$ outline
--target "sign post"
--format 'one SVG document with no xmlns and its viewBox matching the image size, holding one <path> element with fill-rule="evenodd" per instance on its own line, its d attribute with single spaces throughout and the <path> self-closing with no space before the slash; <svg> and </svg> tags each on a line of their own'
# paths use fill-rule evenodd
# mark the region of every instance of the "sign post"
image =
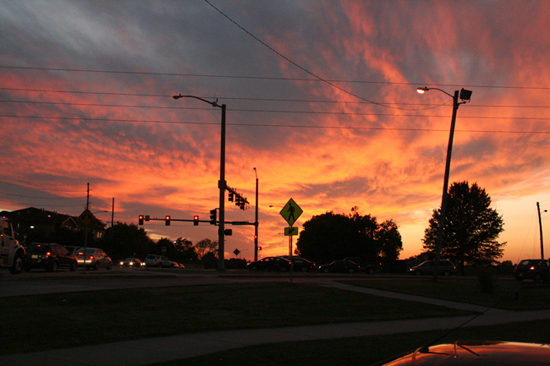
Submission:
<svg viewBox="0 0 550 366">
<path fill-rule="evenodd" d="M 293 236 L 298 234 L 298 228 L 293 227 L 293 225 L 303 212 L 303 211 L 291 197 L 287 203 L 280 212 L 281 215 L 290 226 L 284 229 L 285 233 L 285 236 L 289 236 L 289 248 L 290 270 L 290 283 L 294 282 L 293 281 L 293 273 L 292 238 Z"/>
</svg>

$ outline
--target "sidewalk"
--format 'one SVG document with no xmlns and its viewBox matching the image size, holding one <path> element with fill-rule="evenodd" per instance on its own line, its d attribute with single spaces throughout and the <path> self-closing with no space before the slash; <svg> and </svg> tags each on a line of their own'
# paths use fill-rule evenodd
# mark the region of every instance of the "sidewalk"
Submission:
<svg viewBox="0 0 550 366">
<path fill-rule="evenodd" d="M 325 286 L 337 287 L 351 291 L 368 292 L 376 295 L 434 304 L 448 307 L 485 312 L 477 317 L 470 316 L 353 323 L 243 330 L 213 332 L 127 341 L 107 344 L 14 355 L 0 356 L 0 365 L 7 366 L 36 365 L 44 366 L 107 365 L 144 365 L 160 362 L 179 359 L 248 346 L 280 342 L 327 339 L 411 332 L 415 331 L 450 329 L 463 325 L 467 327 L 544 319 L 550 319 L 550 310 L 516 312 L 500 310 L 493 310 L 471 305 L 375 290 L 329 282 Z"/>
</svg>

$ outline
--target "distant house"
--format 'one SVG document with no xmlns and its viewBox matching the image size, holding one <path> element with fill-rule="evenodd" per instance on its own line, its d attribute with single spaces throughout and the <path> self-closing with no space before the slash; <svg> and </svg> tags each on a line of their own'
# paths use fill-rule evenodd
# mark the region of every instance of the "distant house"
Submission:
<svg viewBox="0 0 550 366">
<path fill-rule="evenodd" d="M 33 234 L 32 236 L 46 237 L 61 229 L 67 229 L 76 231 L 85 229 L 85 225 L 79 220 L 78 216 L 74 216 L 32 207 L 14 211 L 4 211 L 0 212 L 0 216 L 8 217 L 14 226 L 14 230 L 18 233 L 21 238 Z M 87 227 L 96 238 L 102 238 L 105 232 L 105 225 L 100 220 L 96 219 Z"/>
</svg>

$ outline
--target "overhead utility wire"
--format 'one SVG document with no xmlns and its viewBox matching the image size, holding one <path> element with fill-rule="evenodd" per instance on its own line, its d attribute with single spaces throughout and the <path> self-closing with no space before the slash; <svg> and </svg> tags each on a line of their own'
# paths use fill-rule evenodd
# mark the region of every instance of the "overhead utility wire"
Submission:
<svg viewBox="0 0 550 366">
<path fill-rule="evenodd" d="M 82 91 L 62 90 L 43 89 L 25 88 L 18 88 L 0 87 L 0 90 L 16 91 L 35 92 L 57 93 L 80 94 L 101 95 L 122 96 L 153 97 L 166 98 L 172 96 L 167 94 L 153 94 L 109 92 Z M 297 99 L 267 98 L 236 97 L 219 96 L 220 99 L 243 101 L 278 102 L 301 103 L 352 104 L 371 104 L 363 101 L 331 100 Z M 520 108 L 549 109 L 550 105 L 545 106 L 543 105 L 497 105 L 469 104 L 467 108 Z M 445 103 L 385 103 L 388 104 L 414 106 L 421 106 L 434 107 L 445 106 L 449 104 L 448 102 Z M 27 103 L 59 103 L 57 102 L 19 101 L 0 100 L 0 102 Z M 149 108 L 168 108 L 170 107 L 162 107 L 152 106 Z M 97 104 L 96 106 L 110 106 L 112 105 Z M 144 108 L 144 106 L 134 106 L 130 105 L 129 107 L 137 107 Z M 182 106 L 176 108 L 184 109 Z M 208 98 L 206 95 L 202 98 Z M 175 109 L 171 107 L 170 109 Z"/>
<path fill-rule="evenodd" d="M 7 192 L 0 192 L 0 196 L 4 196 L 5 195 L 21 197 L 26 198 L 42 199 L 51 200 L 65 200 L 84 199 L 87 197 L 46 197 L 32 196 L 24 195 L 14 194 Z"/>
<path fill-rule="evenodd" d="M 446 115 L 426 115 L 404 114 L 371 113 L 351 112 L 337 112 L 315 111 L 292 111 L 270 110 L 236 109 L 232 109 L 232 111 L 258 113 L 270 113 L 293 114 L 324 115 L 349 115 L 387 117 L 402 117 L 425 118 L 442 118 L 449 117 Z M 76 120 L 80 119 L 87 120 L 97 120 L 113 122 L 132 122 L 169 123 L 171 122 L 154 120 L 150 121 L 146 120 L 125 120 L 101 118 L 66 117 L 60 116 L 25 115 L 27 116 L 16 115 L 0 114 L 0 117 L 8 118 L 49 119 L 59 119 Z M 521 117 L 499 116 L 461 116 L 460 119 L 478 119 L 501 120 L 550 120 L 550 117 Z M 206 110 L 207 111 L 212 110 L 207 108 L 184 108 L 187 109 Z M 188 122 L 191 123 L 202 123 L 200 122 Z M 180 123 L 188 123 L 186 122 L 177 122 Z"/>
<path fill-rule="evenodd" d="M 13 180 L 12 178 L 9 182 L 0 180 L 0 184 L 14 185 L 15 186 L 32 189 L 39 189 L 31 186 L 24 182 L 13 183 L 17 181 Z M 39 188 L 41 191 L 46 192 L 52 194 L 54 194 L 50 192 L 59 192 L 70 193 L 74 193 L 79 192 L 77 193 L 82 193 L 82 190 L 68 191 L 64 189 L 63 190 L 59 189 L 54 189 L 48 188 L 46 191 L 44 187 Z"/>
<path fill-rule="evenodd" d="M 209 108 L 189 107 L 157 106 L 149 105 L 108 104 L 94 103 L 55 102 L 47 101 L 1 100 L 0 100 L 0 103 L 20 103 L 35 104 L 58 105 L 105 107 L 118 107 L 133 108 L 156 109 L 180 109 L 184 110 L 191 109 L 207 110 Z M 281 102 L 311 103 L 342 104 L 367 104 L 366 102 L 358 101 L 319 100 L 303 100 L 281 99 L 255 98 L 233 97 L 218 97 L 221 99 L 233 100 L 252 101 Z M 498 108 L 522 108 L 545 109 L 550 109 L 550 106 L 532 106 L 510 105 L 468 105 L 468 108 L 475 107 Z M 419 106 L 434 107 L 447 106 L 449 102 L 442 104 L 403 103 L 387 103 L 389 104 Z M 234 111 L 244 111 L 242 110 L 229 108 Z M 88 92 L 91 94 L 106 94 L 104 93 L 98 93 Z M 280 112 L 292 112 L 294 111 L 282 110 Z M 255 110 L 259 111 L 263 110 Z"/>
<path fill-rule="evenodd" d="M 20 88 L 12 88 L 0 87 L 0 90 L 16 91 L 37 92 L 66 93 L 100 95 L 120 96 L 157 97 L 162 98 L 171 97 L 171 95 L 161 94 L 124 93 L 79 91 L 42 89 Z M 364 101 L 330 100 L 297 99 L 267 98 L 237 97 L 218 96 L 219 99 L 246 101 L 280 102 L 305 103 L 321 103 L 344 104 L 372 104 Z M 448 105 L 450 103 L 439 103 L 435 104 L 431 103 L 397 103 L 386 103 L 384 104 L 391 105 L 421 106 L 430 107 L 436 107 Z M 24 102 L 22 101 L 8 101 L 0 100 L 0 102 Z M 42 103 L 37 101 L 30 101 L 27 103 Z M 205 99 L 210 97 L 204 96 L 203 98 Z"/>
<path fill-rule="evenodd" d="M 254 127 L 289 128 L 331 129 L 352 130 L 377 130 L 400 131 L 415 131 L 438 132 L 448 132 L 448 129 L 413 128 L 373 127 L 341 126 L 323 126 L 301 125 L 268 124 L 254 123 L 227 123 L 227 125 L 235 126 Z M 192 122 L 176 121 L 154 120 L 130 120 L 110 119 L 94 118 L 72 117 L 46 116 L 22 116 L 0 115 L 0 117 L 13 118 L 44 119 L 56 119 L 77 120 L 99 122 L 137 123 L 152 124 L 195 125 L 212 125 L 219 126 L 218 122 Z M 550 134 L 550 131 L 513 131 L 491 130 L 467 130 L 457 129 L 456 132 L 485 133 L 520 134 Z M 494 117 L 484 117 L 492 119 Z M 473 119 L 478 117 L 469 117 Z M 460 117 L 463 118 L 470 118 L 468 117 Z"/>
<path fill-rule="evenodd" d="M 79 72 L 95 73 L 118 74 L 164 76 L 175 76 L 194 77 L 240 79 L 263 80 L 286 81 L 320 82 L 347 83 L 382 85 L 390 85 L 416 86 L 424 84 L 424 82 L 401 82 L 379 81 L 357 80 L 326 79 L 310 78 L 282 77 L 254 76 L 233 75 L 233 76 L 226 75 L 204 74 L 178 73 L 156 72 L 132 71 L 101 70 L 85 69 L 58 68 L 40 67 L 8 66 L 6 65 L 0 65 L 0 69 L 14 69 L 25 70 L 48 71 Z M 520 86 L 489 85 L 469 84 L 460 84 L 462 87 L 475 88 L 508 89 L 531 90 L 550 90 L 550 87 Z M 436 87 L 455 87 L 459 84 L 434 83 L 429 84 Z M 112 93 L 116 95 L 133 95 L 122 93 Z M 165 97 L 168 95 L 156 95 L 160 97 Z"/>
<path fill-rule="evenodd" d="M 395 108 L 385 104 L 376 102 L 369 100 L 351 92 L 336 85 L 332 81 L 323 78 L 298 64 L 276 50 L 250 32 L 227 15 L 207 0 L 204 0 L 205 2 L 236 26 L 254 39 L 285 60 L 298 68 L 322 82 L 323 82 L 347 94 L 355 97 L 361 100 L 369 102 L 383 107 L 390 108 Z M 550 88 L 539 88 L 547 90 Z"/>
<path fill-rule="evenodd" d="M 277 55 L 296 67 L 317 79 L 334 88 L 356 98 L 382 107 L 389 108 L 402 109 L 385 104 L 373 101 L 358 95 L 338 86 L 329 80 L 325 79 L 300 65 L 278 51 L 257 37 L 249 31 L 235 21 L 212 4 L 208 0 L 204 0 L 205 2 L 236 26 L 257 41 L 273 52 Z"/>
<path fill-rule="evenodd" d="M 48 204 L 40 203 L 40 206 L 47 207 L 73 207 L 82 206 L 82 204 Z M 28 202 L 22 202 L 14 201 L 10 200 L 0 199 L 0 202 L 5 202 L 13 204 L 22 205 L 28 206 Z"/>
</svg>

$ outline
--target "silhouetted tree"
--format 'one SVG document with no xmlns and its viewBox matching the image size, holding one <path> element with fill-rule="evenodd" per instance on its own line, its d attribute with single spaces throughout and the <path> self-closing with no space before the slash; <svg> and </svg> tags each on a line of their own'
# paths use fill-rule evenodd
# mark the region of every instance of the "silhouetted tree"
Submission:
<svg viewBox="0 0 550 366">
<path fill-rule="evenodd" d="M 170 238 L 163 237 L 158 240 L 155 244 L 155 251 L 154 249 L 155 254 L 161 254 L 166 256 L 173 261 L 178 261 L 178 253 L 172 240 L 168 239 Z"/>
<path fill-rule="evenodd" d="M 297 247 L 302 256 L 314 261 L 323 263 L 347 257 L 360 257 L 365 261 L 375 261 L 381 256 L 391 259 L 396 259 L 402 248 L 401 237 L 395 224 L 390 220 L 379 226 L 375 217 L 369 215 L 361 216 L 357 207 L 353 207 L 350 215 L 337 214 L 330 212 L 312 217 L 309 221 L 305 222 L 297 242 Z"/>
<path fill-rule="evenodd" d="M 133 224 L 129 224 L 118 222 L 114 226 L 107 229 L 98 246 L 105 250 L 109 256 L 118 261 L 128 257 L 137 257 L 143 260 L 147 254 L 153 251 L 154 247 L 154 243 L 148 236 L 145 230 Z"/>
<path fill-rule="evenodd" d="M 475 183 L 470 187 L 467 181 L 453 183 L 449 189 L 445 222 L 443 230 L 443 239 L 441 247 L 441 258 L 445 258 L 458 261 L 462 274 L 465 263 L 480 264 L 488 264 L 493 263 L 503 255 L 503 248 L 506 244 L 495 241 L 503 230 L 503 221 L 495 209 L 490 208 L 491 200 L 487 192 Z M 436 249 L 440 214 L 440 209 L 435 209 L 431 218 L 423 240 L 423 247 L 430 253 L 435 253 Z"/>
<path fill-rule="evenodd" d="M 196 250 L 191 241 L 184 238 L 180 237 L 173 243 L 178 253 L 178 260 L 182 263 L 187 263 L 192 262 L 190 263 L 198 262 L 198 255 Z"/>
<path fill-rule="evenodd" d="M 200 241 L 195 245 L 195 249 L 200 260 L 202 260 L 205 255 L 210 253 L 217 257 L 217 253 L 218 243 L 217 241 L 213 241 L 207 238 Z"/>
<path fill-rule="evenodd" d="M 379 228 L 376 233 L 375 237 L 378 244 L 380 248 L 379 256 L 385 259 L 390 260 L 397 260 L 402 249 L 402 241 L 401 236 L 398 230 L 398 227 L 393 220 L 388 220 L 380 224 Z"/>
</svg>

